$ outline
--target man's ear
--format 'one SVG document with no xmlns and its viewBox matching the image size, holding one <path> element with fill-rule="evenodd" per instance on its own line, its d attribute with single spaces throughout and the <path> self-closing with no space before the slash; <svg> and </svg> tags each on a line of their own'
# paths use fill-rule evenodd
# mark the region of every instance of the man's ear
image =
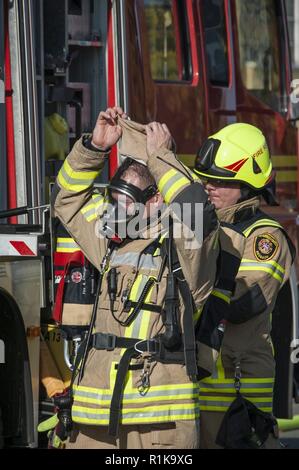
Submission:
<svg viewBox="0 0 299 470">
<path fill-rule="evenodd" d="M 154 196 L 154 201 L 152 201 L 158 205 L 162 204 L 163 203 L 163 199 L 161 194 L 158 190 L 157 192 Z"/>
</svg>

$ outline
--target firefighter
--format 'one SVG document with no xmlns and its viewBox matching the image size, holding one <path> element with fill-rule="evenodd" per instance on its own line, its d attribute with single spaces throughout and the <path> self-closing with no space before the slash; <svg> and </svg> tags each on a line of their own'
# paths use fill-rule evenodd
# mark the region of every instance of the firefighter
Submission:
<svg viewBox="0 0 299 470">
<path fill-rule="evenodd" d="M 275 373 L 275 364 L 271 339 L 271 316 L 279 290 L 288 279 L 294 254 L 293 246 L 281 225 L 260 210 L 261 196 L 270 204 L 275 205 L 273 191 L 274 173 L 266 141 L 261 131 L 252 125 L 238 123 L 229 125 L 207 139 L 198 152 L 194 170 L 200 177 L 204 184 L 210 200 L 215 205 L 221 225 L 231 224 L 244 234 L 246 241 L 244 253 L 236 279 L 235 291 L 227 310 L 226 324 L 221 351 L 212 376 L 203 380 L 200 384 L 201 434 L 201 448 L 237 447 L 248 448 L 254 447 L 273 448 L 279 447 L 275 421 L 272 417 L 272 402 Z M 242 427 L 253 424 L 242 422 L 251 406 L 246 400 L 255 405 L 255 416 L 261 417 L 264 423 L 272 423 L 270 432 L 265 433 L 263 438 L 253 439 L 256 435 L 250 434 L 241 440 L 240 435 Z M 233 401 L 242 394 L 243 399 L 240 417 L 233 423 L 233 418 L 238 400 L 232 406 Z M 226 429 L 230 429 L 230 443 L 224 444 Z M 222 431 L 218 433 L 222 423 Z M 244 417 L 244 402 L 246 408 Z"/>
<path fill-rule="evenodd" d="M 214 284 L 218 251 L 217 237 L 219 225 L 215 212 L 198 177 L 178 161 L 171 150 L 172 138 L 165 124 L 153 123 L 142 127 L 127 120 L 121 108 L 115 107 L 100 113 L 92 135 L 83 136 L 74 146 L 59 174 L 54 192 L 55 213 L 91 263 L 100 270 L 95 306 L 87 338 L 82 344 L 78 353 L 72 387 L 72 409 L 73 431 L 66 448 L 197 448 L 199 443 L 198 375 L 201 369 L 200 358 L 196 354 L 194 327 Z M 137 132 L 129 153 L 110 182 L 105 195 L 101 197 L 93 192 L 93 183 L 101 171 L 112 147 L 124 133 L 120 124 L 127 123 Z M 199 231 L 195 229 L 196 203 L 201 206 L 202 224 Z M 181 207 L 188 202 L 190 209 L 190 218 L 183 221 Z M 168 225 L 162 224 L 164 214 L 170 215 Z"/>
</svg>

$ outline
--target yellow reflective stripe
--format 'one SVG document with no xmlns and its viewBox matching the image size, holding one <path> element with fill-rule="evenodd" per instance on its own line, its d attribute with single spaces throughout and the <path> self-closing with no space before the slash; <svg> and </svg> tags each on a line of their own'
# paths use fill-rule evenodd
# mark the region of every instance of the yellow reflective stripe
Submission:
<svg viewBox="0 0 299 470">
<path fill-rule="evenodd" d="M 200 404 L 200 410 L 203 411 L 222 412 L 224 412 L 228 410 L 229 406 L 220 406 L 206 405 Z M 273 406 L 269 407 L 258 406 L 259 409 L 265 412 L 271 413 L 273 408 L 271 407 Z"/>
<path fill-rule="evenodd" d="M 285 273 L 285 269 L 279 264 L 275 261 L 274 260 L 260 261 L 262 262 L 249 259 L 247 259 L 243 258 L 241 261 L 241 266 L 243 262 L 246 263 L 254 263 L 258 265 L 260 265 L 260 263 L 268 264 L 271 265 L 281 272 L 283 274 Z"/>
<path fill-rule="evenodd" d="M 162 244 L 164 240 L 167 236 L 168 235 L 168 231 L 165 231 L 167 232 L 161 234 L 159 238 L 159 245 L 161 245 L 157 247 L 153 255 L 154 256 L 158 256 L 160 255 L 160 251 L 161 251 L 160 247 Z"/>
<path fill-rule="evenodd" d="M 218 396 L 214 395 L 216 396 L 200 396 L 200 401 L 208 401 L 206 402 L 213 401 L 226 402 L 231 403 L 235 397 L 229 396 Z M 273 399 L 270 397 L 264 396 L 266 397 L 251 397 L 249 398 L 251 402 L 256 403 L 272 403 Z M 245 393 L 244 392 L 243 396 L 247 398 Z"/>
<path fill-rule="evenodd" d="M 282 228 L 282 227 L 279 223 L 272 220 L 266 219 L 263 219 L 259 220 L 243 231 L 244 236 L 247 237 L 249 236 L 254 229 L 259 227 L 261 226 L 267 228 L 266 226 L 276 227 L 278 228 Z"/>
<path fill-rule="evenodd" d="M 187 387 L 193 389 L 198 390 L 198 385 L 197 383 L 193 383 L 189 382 L 191 383 L 186 383 L 158 385 L 153 386 L 152 385 L 150 390 L 155 391 L 162 391 L 160 392 L 166 391 L 170 392 L 174 390 L 181 390 L 187 388 Z M 105 394 L 110 393 L 112 394 L 113 389 L 102 389 L 86 386 L 78 385 L 74 384 L 73 386 L 74 390 L 78 389 L 88 392 L 96 394 L 101 394 L 101 393 Z M 125 393 L 129 391 L 130 392 L 137 392 L 137 388 L 129 388 L 127 383 L 125 390 Z M 114 362 L 113 366 L 118 363 Z M 270 380 L 269 378 L 268 381 Z"/>
<path fill-rule="evenodd" d="M 283 282 L 283 277 L 275 271 L 275 269 L 273 266 L 269 265 L 268 266 L 266 262 L 258 262 L 244 263 L 242 262 L 239 269 L 239 272 L 250 271 L 260 271 L 265 272 L 269 274 L 274 278 L 281 283 Z"/>
<path fill-rule="evenodd" d="M 66 159 L 58 175 L 58 181 L 61 186 L 62 187 L 67 190 L 75 192 L 79 192 L 85 190 L 92 185 L 95 179 L 98 175 L 100 171 L 76 171 L 72 169 L 67 160 Z"/>
<path fill-rule="evenodd" d="M 57 239 L 56 250 L 58 252 L 72 253 L 78 251 L 80 251 L 80 248 L 75 241 L 71 238 L 62 237 L 58 237 Z"/>
<path fill-rule="evenodd" d="M 95 207 L 95 204 L 94 203 L 90 203 L 86 206 L 85 206 L 81 209 L 81 213 L 84 214 L 92 209 L 96 208 Z"/>
<path fill-rule="evenodd" d="M 87 221 L 89 222 L 96 219 L 98 215 L 97 212 L 100 207 L 105 203 L 105 200 L 102 196 L 98 195 L 94 195 L 92 196 L 93 202 L 88 202 L 80 211 L 84 216 Z"/>
<path fill-rule="evenodd" d="M 159 191 L 161 192 L 166 203 L 169 203 L 177 191 L 179 191 L 182 187 L 190 184 L 190 181 L 177 170 L 175 169 L 171 169 L 164 175 L 163 175 L 158 184 Z"/>
<path fill-rule="evenodd" d="M 272 276 L 274 278 L 281 283 L 282 283 L 283 279 L 277 273 L 273 273 L 273 271 L 269 268 L 262 267 L 258 269 L 257 269 L 254 267 L 243 267 L 245 268 L 240 268 L 239 271 L 261 271 L 266 272 Z"/>
<path fill-rule="evenodd" d="M 235 399 L 236 395 L 227 397 L 223 396 L 214 396 L 212 397 L 208 396 L 200 397 L 199 401 L 200 409 L 205 410 L 216 411 L 217 408 L 221 410 L 227 410 Z M 243 393 L 243 396 L 252 403 L 256 405 L 258 408 L 267 410 L 272 411 L 273 403 L 273 397 L 257 397 L 247 396 L 246 393 Z"/>
<path fill-rule="evenodd" d="M 162 192 L 165 187 L 169 182 L 171 180 L 176 178 L 179 173 L 176 169 L 171 169 L 163 175 L 158 184 L 159 190 Z"/>
<path fill-rule="evenodd" d="M 145 284 L 145 276 L 141 274 L 139 274 L 135 280 L 132 286 L 130 291 L 129 300 L 136 301 L 141 293 L 142 289 Z M 136 331 L 136 323 L 135 325 L 136 320 L 129 325 L 129 326 L 125 328 L 124 336 L 128 338 L 136 337 L 134 335 L 133 337 L 134 325 Z M 132 313 L 133 309 L 133 307 L 129 311 L 128 316 Z M 122 353 L 126 350 L 124 349 L 123 348 Z"/>
<path fill-rule="evenodd" d="M 141 339 L 145 339 L 149 338 L 148 333 L 150 321 L 152 315 L 151 311 L 141 310 L 139 314 L 141 317 L 140 323 L 139 336 L 137 336 Z M 154 283 L 152 287 L 149 291 L 145 299 L 145 303 L 150 303 L 150 299 L 152 294 L 153 288 L 155 288 L 155 284 Z"/>
<path fill-rule="evenodd" d="M 179 190 L 185 186 L 188 186 L 190 183 L 188 179 L 186 177 L 182 176 L 179 181 L 178 181 L 164 194 L 162 193 L 164 197 L 165 202 L 167 203 L 171 202 L 171 201 L 173 197 Z"/>
<path fill-rule="evenodd" d="M 72 244 L 76 244 L 74 240 L 70 237 L 57 237 L 57 242 Z"/>
<path fill-rule="evenodd" d="M 97 219 L 97 214 L 95 213 L 93 214 L 92 214 L 86 217 L 86 219 L 89 223 L 90 222 L 94 220 Z"/>
<path fill-rule="evenodd" d="M 271 378 L 243 378 L 241 379 L 241 383 L 254 384 L 274 383 L 274 378 L 269 377 Z M 200 383 L 204 383 L 219 384 L 217 383 L 226 384 L 234 384 L 234 379 L 232 378 L 225 378 L 221 379 L 221 381 L 217 378 L 213 378 L 209 377 L 200 381 Z"/>
<path fill-rule="evenodd" d="M 69 164 L 67 159 L 66 159 L 63 165 L 63 167 L 68 176 L 74 179 L 84 180 L 91 181 L 89 180 L 94 180 L 98 175 L 99 174 L 99 170 L 95 171 L 79 171 L 73 170 L 71 166 Z"/>
<path fill-rule="evenodd" d="M 200 394 L 209 393 L 236 393 L 235 388 L 233 384 L 230 388 L 216 388 L 218 389 L 205 387 L 200 387 Z M 241 387 L 241 391 L 246 393 L 256 394 L 260 394 L 264 393 L 268 394 L 273 392 L 273 386 L 272 386 L 268 388 L 249 388 Z"/>
<path fill-rule="evenodd" d="M 96 191 L 93 195 L 92 193 L 92 198 L 94 202 L 101 201 L 102 201 L 104 200 L 104 196 L 101 194 L 97 192 Z"/>
<path fill-rule="evenodd" d="M 180 420 L 187 420 L 199 418 L 199 407 L 193 403 L 191 404 L 165 405 L 156 405 L 152 407 L 140 408 L 131 408 L 124 410 L 122 409 L 120 423 L 125 424 L 159 422 L 165 422 Z M 95 409 L 73 405 L 72 410 L 72 417 L 75 422 L 94 424 L 102 424 L 104 425 L 109 423 L 109 417 L 110 409 Z"/>
<path fill-rule="evenodd" d="M 214 394 L 219 392 L 226 393 L 235 393 L 235 388 L 234 379 L 225 379 L 212 381 L 209 377 L 200 381 L 199 385 L 200 389 L 200 393 L 207 392 Z M 274 379 L 269 378 L 265 379 L 260 379 L 257 378 L 253 379 L 241 379 L 241 390 L 245 393 L 254 393 L 258 394 L 263 393 L 272 393 L 274 385 Z"/>
<path fill-rule="evenodd" d="M 172 401 L 185 399 L 189 400 L 198 397 L 199 389 L 191 386 L 191 384 L 186 384 L 184 388 L 177 388 L 174 384 L 171 390 L 165 389 L 157 391 L 155 387 L 151 387 L 145 396 L 141 396 L 138 390 L 136 389 L 132 392 L 128 392 L 126 387 L 123 397 L 122 403 L 127 404 L 136 403 L 140 404 L 153 402 L 154 400 L 159 401 L 163 400 L 166 401 Z M 103 390 L 104 393 L 97 393 L 83 390 L 82 391 L 79 385 L 74 391 L 74 398 L 76 402 L 85 403 L 104 405 L 109 405 L 112 398 L 112 390 Z M 101 392 L 101 390 L 97 391 Z"/>
<path fill-rule="evenodd" d="M 224 368 L 222 362 L 221 353 L 220 353 L 216 361 L 213 372 L 212 372 L 211 376 L 206 379 L 204 379 L 204 381 L 209 380 L 209 381 L 212 380 L 216 383 L 221 379 L 221 381 L 222 383 L 225 379 L 225 373 Z"/>
<path fill-rule="evenodd" d="M 230 296 L 225 294 L 222 290 L 216 289 L 214 289 L 211 294 L 216 297 L 217 297 L 223 300 L 227 303 L 230 304 L 231 298 Z"/>
<path fill-rule="evenodd" d="M 80 248 L 62 248 L 60 247 L 56 249 L 57 252 L 72 253 L 79 251 L 80 251 Z"/>
<path fill-rule="evenodd" d="M 201 315 L 203 310 L 203 306 L 199 308 L 195 311 L 195 312 L 193 316 L 193 320 L 195 324 L 197 323 Z"/>
</svg>

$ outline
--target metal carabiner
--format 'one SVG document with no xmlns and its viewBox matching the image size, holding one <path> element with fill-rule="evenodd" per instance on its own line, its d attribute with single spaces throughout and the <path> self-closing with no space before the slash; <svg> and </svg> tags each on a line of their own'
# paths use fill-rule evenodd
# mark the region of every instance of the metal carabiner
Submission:
<svg viewBox="0 0 299 470">
<path fill-rule="evenodd" d="M 237 392 L 239 392 L 241 388 L 242 384 L 241 383 L 241 378 L 242 376 L 241 371 L 240 362 L 238 362 L 235 367 L 235 379 L 234 386 Z"/>
</svg>

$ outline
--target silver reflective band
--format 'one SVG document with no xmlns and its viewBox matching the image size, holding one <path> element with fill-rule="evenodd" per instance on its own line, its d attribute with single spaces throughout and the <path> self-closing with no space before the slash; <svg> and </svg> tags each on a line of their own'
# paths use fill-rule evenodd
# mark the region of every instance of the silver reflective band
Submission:
<svg viewBox="0 0 299 470">
<path fill-rule="evenodd" d="M 94 181 L 94 177 L 93 177 L 86 179 L 81 179 L 73 178 L 67 174 L 63 165 L 60 170 L 60 172 L 63 177 L 68 184 L 76 186 L 85 186 L 86 188 L 91 185 Z"/>
<path fill-rule="evenodd" d="M 170 410 L 150 412 L 142 411 L 144 412 L 130 412 L 122 411 L 122 420 L 128 419 L 143 418 L 155 418 L 164 417 L 169 418 L 173 416 L 179 416 L 181 415 L 186 416 L 190 416 L 199 415 L 199 410 L 190 409 L 174 410 Z M 91 412 L 87 412 L 78 411 L 73 408 L 72 415 L 74 417 L 79 417 L 89 419 L 98 420 L 105 419 L 109 419 L 109 410 L 105 410 L 108 414 L 104 414 L 102 410 L 97 414 Z"/>
<path fill-rule="evenodd" d="M 152 255 L 148 254 L 142 254 L 140 257 L 140 253 L 134 252 L 130 252 L 122 254 L 118 254 L 117 252 L 114 252 L 111 259 L 110 264 L 111 267 L 127 265 L 130 266 L 147 269 L 156 270 L 159 268 L 160 264 L 158 260 L 153 259 Z"/>
<path fill-rule="evenodd" d="M 147 392 L 146 398 L 157 397 L 162 397 L 177 396 L 179 400 L 180 397 L 185 395 L 192 396 L 197 396 L 200 390 L 196 387 L 193 388 L 188 388 L 168 390 L 156 390 L 152 391 L 151 389 Z M 112 392 L 108 391 L 102 394 L 90 391 L 89 392 L 75 389 L 74 392 L 74 397 L 79 401 L 79 397 L 91 398 L 99 401 L 103 400 L 110 400 L 112 396 Z M 140 395 L 138 391 L 130 393 L 125 393 L 123 398 L 126 400 L 135 400 L 140 401 Z"/>
</svg>

